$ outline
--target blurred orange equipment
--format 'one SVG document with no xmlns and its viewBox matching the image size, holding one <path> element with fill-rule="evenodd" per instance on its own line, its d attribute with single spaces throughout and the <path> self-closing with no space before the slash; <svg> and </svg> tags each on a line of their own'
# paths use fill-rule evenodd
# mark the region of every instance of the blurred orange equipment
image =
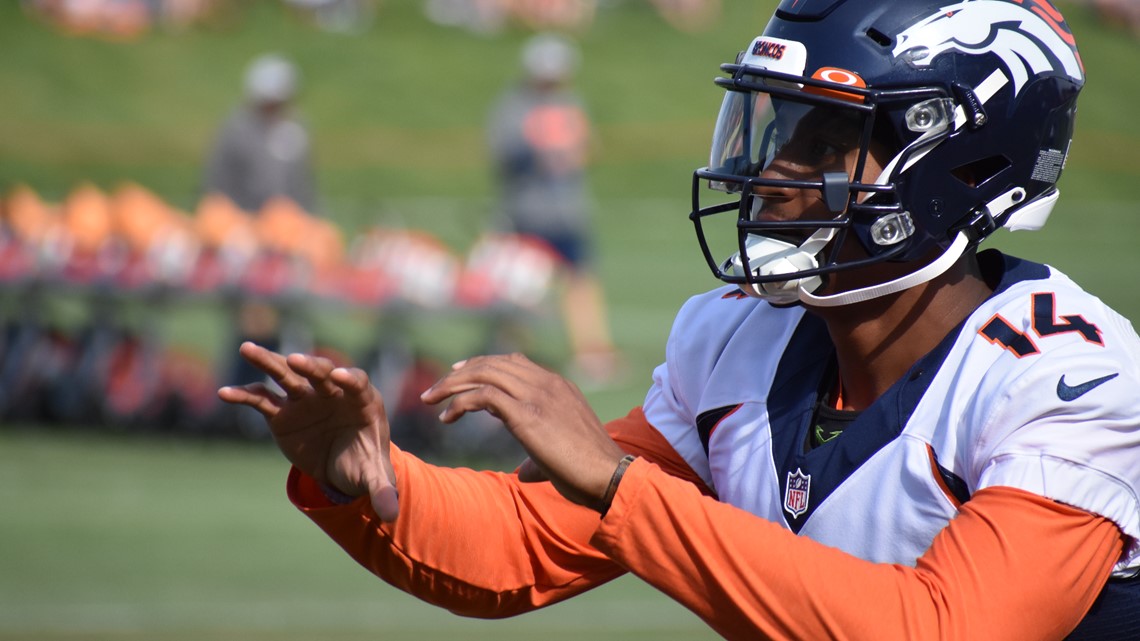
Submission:
<svg viewBox="0 0 1140 641">
<path fill-rule="evenodd" d="M 256 217 L 255 222 L 256 233 L 263 247 L 271 251 L 294 256 L 303 254 L 305 246 L 310 239 L 305 235 L 310 228 L 310 215 L 294 201 L 286 197 L 278 196 L 268 200 Z"/>
<path fill-rule="evenodd" d="M 92 183 L 83 183 L 74 189 L 68 196 L 63 205 L 63 220 L 64 230 L 72 242 L 74 251 L 84 255 L 97 253 L 111 237 L 113 228 L 110 203 L 106 194 Z"/>
<path fill-rule="evenodd" d="M 200 200 L 197 208 L 193 226 L 198 237 L 204 246 L 211 249 L 231 248 L 243 250 L 251 254 L 255 252 L 258 243 L 252 219 L 235 205 L 228 197 L 220 194 L 208 194 Z"/>
<path fill-rule="evenodd" d="M 144 253 L 163 240 L 164 236 L 177 224 L 175 211 L 164 201 L 148 190 L 134 183 L 125 183 L 118 188 L 111 199 L 111 210 L 113 227 L 116 234 L 124 240 L 132 253 Z"/>
<path fill-rule="evenodd" d="M 4 219 L 9 228 L 18 240 L 29 245 L 38 245 L 52 228 L 60 225 L 59 207 L 45 202 L 35 190 L 21 183 L 12 189 L 7 199 Z"/>
</svg>

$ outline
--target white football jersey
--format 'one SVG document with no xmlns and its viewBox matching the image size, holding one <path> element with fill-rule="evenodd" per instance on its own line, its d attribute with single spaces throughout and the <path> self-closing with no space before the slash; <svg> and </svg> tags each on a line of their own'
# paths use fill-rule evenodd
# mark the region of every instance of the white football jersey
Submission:
<svg viewBox="0 0 1140 641">
<path fill-rule="evenodd" d="M 835 439 L 811 449 L 806 444 L 818 393 L 835 351 L 822 321 L 800 308 L 777 308 L 726 287 L 692 298 L 680 311 L 643 407 L 650 423 L 664 435 L 721 500 L 866 560 L 913 565 L 970 495 L 987 486 L 1013 486 L 1114 520 L 1131 541 L 1115 570 L 1116 576 L 1134 575 L 1140 564 L 1140 342 L 1130 323 L 1054 268 L 986 251 L 979 258 L 1003 274 L 996 292 Z"/>
</svg>

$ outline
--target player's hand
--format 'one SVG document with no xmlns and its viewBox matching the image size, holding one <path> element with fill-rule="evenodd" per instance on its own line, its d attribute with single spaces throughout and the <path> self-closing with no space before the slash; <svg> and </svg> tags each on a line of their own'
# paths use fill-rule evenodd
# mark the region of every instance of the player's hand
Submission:
<svg viewBox="0 0 1140 641">
<path fill-rule="evenodd" d="M 519 353 L 506 356 L 480 356 L 455 364 L 451 371 L 420 396 L 429 405 L 452 399 L 440 416 L 443 422 L 452 423 L 468 412 L 484 410 L 501 420 L 531 457 L 519 472 L 523 480 L 549 479 L 563 496 L 576 503 L 593 507 L 601 500 L 620 459 L 626 454 L 611 438 L 577 387 L 568 380 L 535 364 Z"/>
<path fill-rule="evenodd" d="M 396 481 L 390 458 L 390 432 L 381 396 L 362 370 L 335 367 L 329 359 L 298 354 L 284 356 L 246 341 L 240 348 L 241 355 L 272 378 L 286 394 L 282 396 L 260 383 L 220 388 L 218 394 L 223 401 L 253 407 L 263 415 L 278 446 L 292 464 L 315 479 L 351 496 L 369 495 L 377 515 L 384 521 L 394 521 L 398 512 Z"/>
</svg>

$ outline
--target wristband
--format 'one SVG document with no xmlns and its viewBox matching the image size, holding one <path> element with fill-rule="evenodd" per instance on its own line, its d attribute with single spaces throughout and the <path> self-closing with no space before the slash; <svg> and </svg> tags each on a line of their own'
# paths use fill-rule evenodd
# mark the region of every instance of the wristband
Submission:
<svg viewBox="0 0 1140 641">
<path fill-rule="evenodd" d="M 347 505 L 353 502 L 358 498 L 345 494 L 329 484 L 323 482 L 319 482 L 319 486 L 322 492 L 329 501 L 337 505 Z"/>
<path fill-rule="evenodd" d="M 621 480 L 626 470 L 636 457 L 631 454 L 626 454 L 619 462 L 611 478 L 604 494 L 596 507 L 602 517 L 605 516 L 612 503 Z"/>
</svg>

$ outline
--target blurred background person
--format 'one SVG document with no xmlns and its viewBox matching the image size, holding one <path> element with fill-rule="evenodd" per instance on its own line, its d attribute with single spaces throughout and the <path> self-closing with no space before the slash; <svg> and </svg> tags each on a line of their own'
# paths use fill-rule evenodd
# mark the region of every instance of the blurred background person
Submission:
<svg viewBox="0 0 1140 641">
<path fill-rule="evenodd" d="M 308 347 L 307 333 L 296 315 L 285 290 L 291 260 L 281 233 L 287 236 L 300 227 L 283 223 L 307 218 L 317 212 L 310 135 L 293 110 L 301 79 L 295 65 L 281 54 L 269 53 L 255 58 L 245 70 L 243 99 L 223 123 L 207 159 L 202 184 L 203 202 L 221 199 L 225 206 L 236 206 L 238 217 L 255 231 L 255 259 L 242 269 L 240 295 L 230 299 L 234 345 L 250 339 L 288 349 Z M 250 382 L 264 378 L 240 359 L 228 359 L 219 376 L 232 382 Z M 251 413 L 239 412 L 228 419 L 239 432 L 262 432 Z M 301 238 L 292 238 L 291 243 L 303 242 Z"/>
<path fill-rule="evenodd" d="M 278 54 L 266 54 L 255 59 L 246 70 L 243 103 L 233 110 L 222 126 L 210 153 L 203 178 L 203 189 L 206 194 L 221 193 L 247 212 L 258 212 L 272 197 L 288 197 L 308 213 L 316 213 L 315 183 L 312 167 L 310 137 L 305 126 L 295 117 L 293 104 L 299 85 L 298 71 L 292 62 Z"/>
<path fill-rule="evenodd" d="M 586 176 L 592 136 L 590 124 L 582 103 L 571 84 L 581 56 L 575 45 L 560 35 L 542 32 L 526 42 L 521 52 L 522 79 L 503 94 L 491 113 L 488 137 L 498 184 L 500 213 L 512 232 L 540 238 L 562 257 L 561 307 L 572 356 L 569 374 L 587 386 L 607 385 L 617 379 L 622 362 L 612 342 L 602 286 L 595 273 L 593 233 Z"/>
<path fill-rule="evenodd" d="M 1135 36 L 1140 37 L 1140 0 L 1092 0 L 1092 4 L 1104 21 L 1112 25 L 1128 30 Z"/>
<path fill-rule="evenodd" d="M 287 5 L 291 7 L 319 29 L 330 32 L 343 33 L 362 33 L 367 31 L 372 25 L 376 15 L 378 0 L 285 0 Z"/>
<path fill-rule="evenodd" d="M 691 32 L 703 30 L 711 27 L 719 17 L 721 12 L 721 0 L 651 0 L 651 3 L 660 15 L 672 26 L 680 31 Z"/>
</svg>

